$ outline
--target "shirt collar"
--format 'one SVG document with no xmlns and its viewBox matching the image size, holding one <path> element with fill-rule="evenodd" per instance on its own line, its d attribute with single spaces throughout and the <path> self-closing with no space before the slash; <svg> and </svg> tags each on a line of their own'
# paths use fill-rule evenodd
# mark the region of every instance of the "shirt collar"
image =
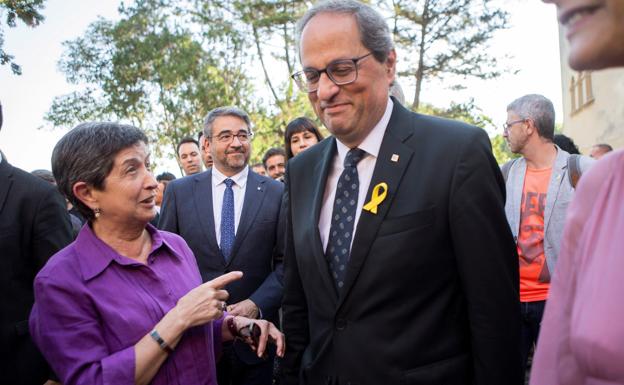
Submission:
<svg viewBox="0 0 624 385">
<path fill-rule="evenodd" d="M 391 116 L 393 108 L 393 103 L 389 97 L 384 114 L 368 135 L 358 147 L 363 150 L 368 154 L 377 159 L 379 152 L 387 126 Z M 336 140 L 338 154 L 341 164 L 343 163 L 347 153 L 351 149 L 338 140 Z"/>
<path fill-rule="evenodd" d="M 97 237 L 94 233 L 89 224 L 85 224 L 82 228 L 77 237 L 74 244 L 78 258 L 83 279 L 87 281 L 97 276 L 108 267 L 110 263 L 114 262 L 120 265 L 140 265 L 140 263 L 132 259 L 119 254 L 107 244 Z M 162 234 L 155 227 L 148 223 L 146 229 L 150 235 L 152 240 L 152 245 L 149 255 L 153 254 L 162 247 L 166 247 L 170 252 L 170 254 L 183 261 L 182 254 L 163 238 Z"/>
<path fill-rule="evenodd" d="M 248 176 L 248 165 L 243 170 L 236 174 L 230 177 L 228 177 L 221 173 L 217 168 L 213 167 L 212 170 L 212 179 L 213 187 L 215 187 L 222 183 L 224 183 L 225 179 L 229 178 L 233 180 L 236 185 L 243 189 L 245 188 Z"/>
</svg>

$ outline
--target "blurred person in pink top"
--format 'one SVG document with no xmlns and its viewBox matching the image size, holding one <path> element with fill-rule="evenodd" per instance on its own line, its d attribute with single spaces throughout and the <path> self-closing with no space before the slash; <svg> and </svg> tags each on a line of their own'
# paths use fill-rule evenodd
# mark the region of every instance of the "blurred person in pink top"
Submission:
<svg viewBox="0 0 624 385">
<path fill-rule="evenodd" d="M 577 187 L 575 199 L 569 209 L 557 270 L 551 283 L 550 295 L 543 319 L 531 376 L 531 385 L 605 385 L 624 384 L 624 308 L 621 301 L 624 285 L 621 273 L 624 269 L 622 254 L 624 247 L 624 152 L 620 150 L 607 155 L 584 176 Z M 566 36 L 570 44 L 569 65 L 576 70 L 594 70 L 624 66 L 624 0 L 548 0 L 557 6 L 559 20 L 566 30 Z"/>
</svg>

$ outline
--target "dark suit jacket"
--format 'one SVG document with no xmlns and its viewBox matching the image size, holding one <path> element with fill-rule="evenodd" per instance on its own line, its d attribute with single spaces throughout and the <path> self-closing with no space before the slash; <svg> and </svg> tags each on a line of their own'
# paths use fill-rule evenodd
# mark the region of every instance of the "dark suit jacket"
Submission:
<svg viewBox="0 0 624 385">
<path fill-rule="evenodd" d="M 242 212 L 231 256 L 227 264 L 216 240 L 212 200 L 211 168 L 204 172 L 172 181 L 168 184 L 163 201 L 159 225 L 162 230 L 171 231 L 183 237 L 195 255 L 203 280 L 208 281 L 229 271 L 241 271 L 245 274 L 242 279 L 232 283 L 225 288 L 231 294 L 227 303 L 235 303 L 249 298 L 259 307 L 264 318 L 277 324 L 279 309 L 282 297 L 282 263 L 284 228 L 279 222 L 283 184 L 266 177 L 261 176 L 249 170 Z"/>
<path fill-rule="evenodd" d="M 36 274 L 51 256 L 71 242 L 72 236 L 70 220 L 62 196 L 54 186 L 11 165 L 4 158 L 0 163 L 0 358 L 0 382 L 8 384 L 42 384 L 48 378 L 49 372 L 45 362 L 30 339 L 28 328 L 28 317 L 34 301 L 33 292 L 33 281 Z"/>
<path fill-rule="evenodd" d="M 283 323 L 287 346 L 283 367 L 286 384 L 330 384 L 516 385 L 521 383 L 519 344 L 520 316 L 519 310 L 517 253 L 504 212 L 504 184 L 487 136 L 483 130 L 462 123 L 411 113 L 396 102 L 380 149 L 366 201 L 370 201 L 372 188 L 382 181 L 388 184 L 388 194 L 375 215 L 364 210 L 358 222 L 343 290 L 337 294 L 324 257 L 318 227 L 327 174 L 336 153 L 335 139 L 331 137 L 292 159 L 288 165 L 286 201 L 289 221 L 285 258 L 284 311 Z M 391 161 L 393 154 L 399 155 L 398 162 Z"/>
</svg>

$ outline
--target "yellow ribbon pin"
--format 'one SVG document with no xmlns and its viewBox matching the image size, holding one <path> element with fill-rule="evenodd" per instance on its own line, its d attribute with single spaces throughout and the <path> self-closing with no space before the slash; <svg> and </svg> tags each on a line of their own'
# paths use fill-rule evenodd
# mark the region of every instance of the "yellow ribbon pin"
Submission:
<svg viewBox="0 0 624 385">
<path fill-rule="evenodd" d="M 388 187 L 385 182 L 381 182 L 374 187 L 372 194 L 371 200 L 367 204 L 363 206 L 363 209 L 377 215 L 377 209 L 380 204 L 384 201 L 387 195 Z M 381 193 L 380 190 L 384 190 Z"/>
</svg>

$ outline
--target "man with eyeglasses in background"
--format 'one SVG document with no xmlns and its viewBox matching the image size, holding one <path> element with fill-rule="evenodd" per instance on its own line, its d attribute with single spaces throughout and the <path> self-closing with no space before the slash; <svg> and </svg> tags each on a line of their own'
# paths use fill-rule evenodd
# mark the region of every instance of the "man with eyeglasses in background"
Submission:
<svg viewBox="0 0 624 385">
<path fill-rule="evenodd" d="M 505 208 L 508 221 L 517 244 L 519 264 L 521 316 L 521 349 L 523 370 L 527 368 L 528 358 L 537 341 L 542 317 L 550 285 L 551 276 L 555 270 L 556 262 L 559 254 L 568 206 L 574 196 L 575 179 L 570 173 L 583 174 L 594 162 L 591 158 L 583 156 L 570 158 L 570 154 L 554 144 L 555 112 L 552 102 L 542 95 L 530 94 L 518 98 L 507 106 L 507 121 L 504 125 L 504 137 L 511 151 L 522 156 L 509 162 L 502 166 L 506 181 L 507 199 Z M 577 159 L 577 164 L 568 160 Z"/>
<path fill-rule="evenodd" d="M 287 164 L 285 204 L 287 212 L 283 318 L 287 347 L 282 366 L 284 373 L 283 384 L 326 384 L 519 385 L 521 381 L 519 348 L 520 330 L 519 321 L 517 252 L 504 214 L 504 184 L 485 131 L 467 124 L 413 113 L 389 96 L 389 88 L 395 77 L 396 54 L 385 18 L 369 6 L 352 0 L 318 2 L 298 23 L 298 45 L 302 71 L 292 75 L 332 136 L 291 159 Z"/>
<path fill-rule="evenodd" d="M 253 136 L 250 119 L 247 113 L 236 107 L 219 107 L 209 112 L 204 121 L 204 132 L 206 147 L 212 156 L 213 167 L 202 173 L 170 182 L 165 192 L 159 225 L 161 229 L 177 233 L 185 239 L 195 255 L 204 283 L 230 271 L 243 271 L 243 278 L 225 287 L 230 294 L 227 309 L 230 314 L 254 318 L 262 318 L 278 324 L 278 311 L 282 296 L 281 270 L 284 227 L 279 221 L 283 187 L 282 183 L 257 174 L 249 169 L 248 162 L 251 152 L 251 140 Z M 275 350 L 269 350 L 268 356 L 261 360 L 246 344 L 234 342 L 224 345 L 223 353 L 217 365 L 218 383 L 222 385 L 235 384 L 254 385 L 271 384 Z"/>
</svg>

